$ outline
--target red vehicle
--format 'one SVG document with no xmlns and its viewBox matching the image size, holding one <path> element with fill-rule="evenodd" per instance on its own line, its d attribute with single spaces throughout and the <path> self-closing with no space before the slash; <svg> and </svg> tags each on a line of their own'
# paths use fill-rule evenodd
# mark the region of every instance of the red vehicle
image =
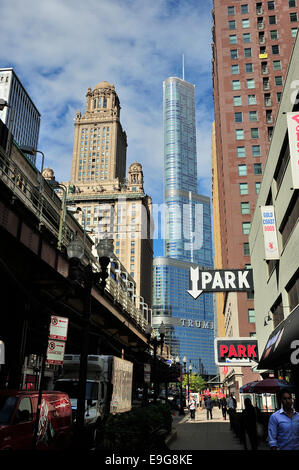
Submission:
<svg viewBox="0 0 299 470">
<path fill-rule="evenodd" d="M 0 450 L 22 450 L 32 450 L 38 397 L 38 391 L 24 390 L 26 391 L 4 390 L 0 390 Z M 42 395 L 42 399 L 40 413 L 40 417 L 37 435 L 37 444 L 36 448 L 41 450 L 66 448 L 69 446 L 72 426 L 72 410 L 68 394 L 57 391 L 45 391 Z"/>
</svg>

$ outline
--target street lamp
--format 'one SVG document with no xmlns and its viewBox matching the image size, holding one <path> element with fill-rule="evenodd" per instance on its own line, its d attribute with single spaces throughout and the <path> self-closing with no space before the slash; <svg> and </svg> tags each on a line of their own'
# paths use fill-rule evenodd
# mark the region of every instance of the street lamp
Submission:
<svg viewBox="0 0 299 470">
<path fill-rule="evenodd" d="M 107 268 L 110 262 L 110 258 L 113 254 L 113 240 L 105 238 L 100 240 L 96 248 L 101 268 L 101 272 L 93 272 L 91 264 L 87 264 L 84 268 L 80 262 L 84 255 L 84 248 L 78 240 L 74 240 L 68 245 L 67 250 L 69 261 L 69 278 L 73 281 L 79 281 L 83 287 L 84 307 L 84 323 L 82 335 L 79 377 L 79 383 L 77 407 L 76 422 L 76 431 L 79 445 L 81 435 L 84 431 L 85 403 L 87 374 L 88 356 L 89 330 L 91 310 L 91 294 L 92 286 L 100 282 L 102 293 L 104 292 L 107 276 L 108 278 Z"/>
<path fill-rule="evenodd" d="M 189 405 L 190 398 L 189 377 L 192 372 L 192 366 L 190 362 L 189 366 L 188 377 L 188 407 Z"/>
<path fill-rule="evenodd" d="M 66 199 L 67 189 L 65 185 L 56 181 L 57 180 L 50 180 L 49 178 L 48 182 L 53 189 L 60 189 L 63 191 L 61 207 L 59 225 L 58 240 L 57 247 L 61 252 L 62 247 L 63 229 L 65 220 L 66 210 Z"/>
<path fill-rule="evenodd" d="M 148 344 L 152 344 L 154 349 L 154 363 L 153 361 L 154 369 L 154 403 L 158 402 L 157 401 L 158 390 L 157 371 L 157 349 L 160 344 L 161 346 L 161 356 L 163 352 L 164 336 L 165 338 L 166 329 L 164 324 L 162 320 L 158 330 L 160 335 L 160 339 L 159 341 L 155 335 L 153 339 L 151 339 L 152 329 L 151 324 L 150 326 L 149 322 L 145 330 L 148 340 Z"/>
<path fill-rule="evenodd" d="M 43 152 L 34 148 L 35 147 L 29 146 L 23 146 L 19 149 L 24 153 L 34 156 L 38 153 L 42 155 L 42 159 L 40 173 L 42 174 L 44 167 L 44 161 L 45 157 Z"/>
<path fill-rule="evenodd" d="M 183 401 L 182 384 L 182 364 L 180 362 L 180 358 L 177 356 L 175 360 L 178 365 L 179 363 L 180 371 L 180 406 L 179 415 L 185 415 L 184 410 Z"/>
</svg>

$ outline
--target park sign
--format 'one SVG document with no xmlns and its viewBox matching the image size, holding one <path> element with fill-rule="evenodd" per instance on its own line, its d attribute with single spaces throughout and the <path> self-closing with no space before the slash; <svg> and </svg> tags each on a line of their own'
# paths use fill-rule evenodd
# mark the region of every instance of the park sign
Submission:
<svg viewBox="0 0 299 470">
<path fill-rule="evenodd" d="M 253 279 L 252 270 L 200 270 L 199 267 L 190 267 L 189 290 L 186 291 L 195 299 L 196 299 L 200 296 L 202 292 L 218 292 L 253 291 Z"/>
<path fill-rule="evenodd" d="M 215 339 L 214 345 L 215 353 L 215 361 L 216 365 L 221 366 L 252 366 L 258 362 L 258 347 L 257 340 L 250 337 L 232 338 L 223 338 L 219 337 Z"/>
</svg>

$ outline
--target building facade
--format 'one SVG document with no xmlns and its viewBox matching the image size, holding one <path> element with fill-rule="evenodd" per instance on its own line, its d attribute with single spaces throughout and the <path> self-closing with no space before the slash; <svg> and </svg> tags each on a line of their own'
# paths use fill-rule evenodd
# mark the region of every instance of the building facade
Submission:
<svg viewBox="0 0 299 470">
<path fill-rule="evenodd" d="M 99 83 L 93 90 L 89 88 L 86 97 L 86 109 L 83 116 L 79 110 L 76 115 L 71 179 L 67 184 L 67 202 L 77 207 L 77 218 L 91 237 L 96 242 L 106 232 L 114 241 L 114 252 L 121 266 L 123 266 L 136 285 L 137 304 L 146 303 L 150 308 L 152 297 L 152 263 L 153 257 L 152 232 L 152 202 L 150 197 L 144 193 L 142 165 L 136 162 L 130 165 L 126 179 L 126 157 L 127 139 L 120 122 L 120 103 L 114 86 L 105 81 Z"/>
<path fill-rule="evenodd" d="M 262 369 L 266 368 L 279 370 L 279 375 L 283 375 L 292 369 L 291 356 L 292 350 L 291 345 L 293 339 L 297 340 L 299 336 L 298 324 L 294 321 L 298 317 L 299 295 L 299 259 L 298 255 L 299 233 L 299 183 L 298 152 L 290 152 L 291 146 L 298 146 L 299 116 L 299 101 L 298 88 L 299 65 L 298 61 L 299 51 L 299 36 L 297 36 L 276 121 L 273 135 L 265 167 L 261 188 L 253 217 L 249 240 L 255 288 L 255 303 L 257 336 L 260 355 L 262 362 Z M 261 210 L 261 206 L 270 206 L 273 210 L 277 234 L 278 254 L 271 260 L 265 251 L 264 227 Z M 288 126 L 287 113 L 292 113 L 296 129 L 293 134 L 288 132 Z M 285 346 L 278 358 L 273 361 L 275 349 L 279 352 L 280 346 Z M 268 346 L 269 352 L 262 357 L 263 352 Z M 297 373 L 297 387 L 299 387 L 299 378 Z M 276 337 L 270 342 L 274 332 Z"/>
<path fill-rule="evenodd" d="M 162 320 L 166 326 L 166 340 L 170 346 L 172 357 L 179 356 L 181 361 L 184 355 L 195 371 L 215 376 L 216 370 L 214 359 L 214 314 L 213 295 L 205 294 L 196 300 L 188 294 L 189 287 L 190 267 L 199 266 L 213 268 L 210 202 L 209 198 L 198 194 L 196 140 L 194 85 L 175 77 L 169 77 L 163 84 L 164 142 L 164 163 L 165 257 L 154 259 L 153 316 L 153 324 L 157 329 Z"/>
<path fill-rule="evenodd" d="M 21 147 L 30 147 L 33 149 L 37 150 L 38 146 L 40 123 L 40 114 L 27 92 L 18 78 L 13 68 L 0 68 L 0 98 L 6 101 L 8 105 L 0 113 L 0 118 L 6 125 L 13 136 L 16 143 Z M 30 160 L 35 164 L 35 156 L 27 155 Z"/>
<path fill-rule="evenodd" d="M 213 84 L 215 115 L 215 133 L 218 195 L 212 194 L 219 199 L 219 215 L 220 227 L 214 227 L 221 232 L 221 250 L 222 268 L 243 268 L 251 266 L 248 236 L 260 186 L 268 148 L 270 143 L 291 52 L 298 25 L 298 6 L 296 1 L 249 1 L 242 3 L 225 0 L 214 0 L 213 19 Z M 239 293 L 232 316 L 238 316 L 238 336 L 247 337 L 255 334 L 255 316 L 253 298 L 251 294 Z M 255 380 L 258 375 L 252 374 L 251 380 Z M 224 315 L 224 311 L 218 311 L 218 315 Z M 246 370 L 246 381 L 249 376 Z"/>
</svg>

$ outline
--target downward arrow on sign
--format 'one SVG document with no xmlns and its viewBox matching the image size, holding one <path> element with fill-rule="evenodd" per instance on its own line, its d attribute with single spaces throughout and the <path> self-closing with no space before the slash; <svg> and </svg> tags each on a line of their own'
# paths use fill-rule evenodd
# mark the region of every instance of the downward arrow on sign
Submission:
<svg viewBox="0 0 299 470">
<path fill-rule="evenodd" d="M 190 277 L 192 286 L 191 290 L 186 291 L 195 299 L 196 299 L 200 296 L 203 291 L 204 290 L 198 290 L 199 271 L 199 267 L 195 268 L 190 267 Z"/>
</svg>

